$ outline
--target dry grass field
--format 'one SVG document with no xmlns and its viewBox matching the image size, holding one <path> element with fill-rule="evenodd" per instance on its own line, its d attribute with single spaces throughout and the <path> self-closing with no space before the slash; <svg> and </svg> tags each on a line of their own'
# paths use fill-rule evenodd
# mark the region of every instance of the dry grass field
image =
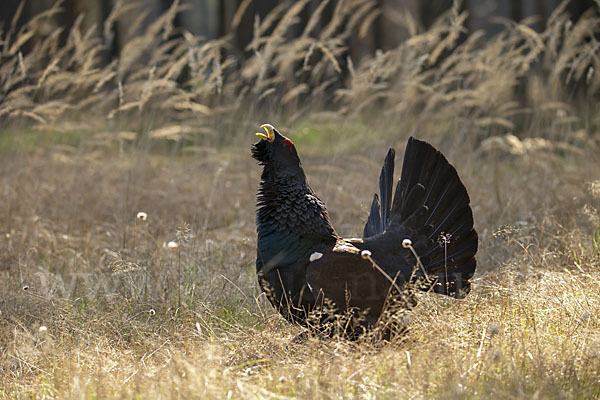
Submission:
<svg viewBox="0 0 600 400">
<path fill-rule="evenodd" d="M 4 31 L 0 64 L 0 398 L 577 398 L 600 397 L 600 172 L 599 47 L 592 33 L 600 31 L 600 18 L 592 11 L 573 23 L 559 6 L 543 32 L 534 32 L 526 24 L 508 23 L 496 37 L 474 32 L 459 43 L 465 16 L 453 9 L 426 32 L 415 31 L 400 47 L 353 64 L 344 55 L 343 38 L 362 31 L 374 4 L 363 0 L 346 2 L 319 32 L 306 25 L 296 37 L 287 32 L 304 2 L 257 23 L 249 57 L 244 63 L 227 52 L 227 39 L 204 42 L 189 35 L 172 36 L 175 6 L 145 32 L 133 32 L 126 52 L 108 65 L 101 60 L 108 27 L 122 12 L 117 7 L 98 36 L 75 25 L 63 47 L 44 21 L 54 10 L 31 20 L 24 31 Z M 473 291 L 462 301 L 424 293 L 410 316 L 409 330 L 388 343 L 312 338 L 301 344 L 291 340 L 302 330 L 285 322 L 260 294 L 255 275 L 255 193 L 260 171 L 248 152 L 257 127 L 269 121 L 294 140 L 312 187 L 327 204 L 335 228 L 346 237 L 361 234 L 385 152 L 390 145 L 401 153 L 410 134 L 434 143 L 456 167 L 470 193 L 480 245 Z M 36 51 L 20 52 L 26 44 Z"/>
</svg>

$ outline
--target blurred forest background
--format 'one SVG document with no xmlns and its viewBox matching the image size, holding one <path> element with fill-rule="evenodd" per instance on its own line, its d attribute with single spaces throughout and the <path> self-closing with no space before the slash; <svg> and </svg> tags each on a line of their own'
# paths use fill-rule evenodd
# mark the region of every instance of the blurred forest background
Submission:
<svg viewBox="0 0 600 400">
<path fill-rule="evenodd" d="M 178 1 L 185 11 L 175 17 L 174 25 L 204 39 L 214 39 L 228 35 L 232 36 L 231 46 L 242 53 L 252 38 L 255 18 L 263 19 L 276 7 L 290 7 L 297 2 L 288 0 L 182 0 Z M 373 22 L 364 32 L 347 39 L 347 45 L 353 58 L 358 58 L 363 54 L 374 54 L 376 50 L 388 50 L 396 47 L 417 30 L 426 30 L 445 12 L 452 8 L 454 0 L 376 0 L 370 14 L 364 16 Z M 148 26 L 173 5 L 173 0 L 66 0 L 61 2 L 64 12 L 55 16 L 48 24 L 65 29 L 62 37 L 76 23 L 78 15 L 83 14 L 82 28 L 87 29 L 94 25 L 103 27 L 115 6 L 128 4 L 140 9 L 127 12 L 110 28 L 115 39 L 107 50 L 107 61 L 119 53 L 125 45 L 132 28 L 143 29 Z M 491 17 L 505 18 L 517 22 L 530 17 L 532 27 L 538 31 L 542 31 L 553 10 L 559 5 L 560 0 L 465 0 L 458 2 L 460 10 L 468 13 L 465 24 L 466 32 L 484 28 L 489 33 L 499 32 L 500 28 Z M 20 19 L 15 22 L 17 30 L 32 17 L 55 6 L 57 0 L 31 0 L 26 2 Z M 21 0 L 4 0 L 0 6 L 1 21 L 4 27 L 10 26 L 14 15 L 21 4 Z M 568 3 L 567 10 L 574 21 L 597 4 L 594 0 L 573 0 Z M 311 16 L 324 2 L 317 0 L 309 0 L 298 17 L 297 27 L 305 26 Z M 332 18 L 337 1 L 328 1 L 321 13 L 321 25 Z M 416 26 L 406 26 L 407 14 L 411 16 Z M 140 10 L 145 17 L 140 21 Z M 296 28 L 297 34 L 302 33 Z"/>
<path fill-rule="evenodd" d="M 554 0 L 418 1 L 378 0 L 294 1 L 258 0 L 218 1 L 165 1 L 4 0 L 1 4 L 0 122 L 47 126 L 66 116 L 70 121 L 97 116 L 118 122 L 117 128 L 141 132 L 167 126 L 150 136 L 178 140 L 200 130 L 204 124 L 223 125 L 235 114 L 237 122 L 251 119 L 252 125 L 275 115 L 291 122 L 312 112 L 333 111 L 340 117 L 384 109 L 385 118 L 401 120 L 415 129 L 422 128 L 432 110 L 438 122 L 461 116 L 485 130 L 477 136 L 511 132 L 541 108 L 568 112 L 566 104 L 581 104 L 585 112 L 598 93 L 599 35 L 598 1 L 588 0 L 559 1 Z M 132 121 L 146 120 L 151 115 L 152 126 L 131 126 Z M 174 120 L 188 127 L 169 125 Z"/>
</svg>

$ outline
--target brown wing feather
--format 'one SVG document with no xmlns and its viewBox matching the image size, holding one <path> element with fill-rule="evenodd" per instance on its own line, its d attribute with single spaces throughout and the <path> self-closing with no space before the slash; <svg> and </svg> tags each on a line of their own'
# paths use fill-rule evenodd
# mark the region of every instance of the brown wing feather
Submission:
<svg viewBox="0 0 600 400">
<path fill-rule="evenodd" d="M 321 302 L 325 299 L 331 300 L 340 311 L 345 312 L 351 309 L 356 309 L 364 312 L 368 323 L 374 323 L 380 315 L 386 303 L 392 282 L 374 267 L 369 260 L 363 259 L 360 254 L 360 250 L 349 242 L 339 240 L 334 247 L 323 251 L 321 258 L 309 264 L 306 271 L 306 278 L 313 295 Z"/>
</svg>

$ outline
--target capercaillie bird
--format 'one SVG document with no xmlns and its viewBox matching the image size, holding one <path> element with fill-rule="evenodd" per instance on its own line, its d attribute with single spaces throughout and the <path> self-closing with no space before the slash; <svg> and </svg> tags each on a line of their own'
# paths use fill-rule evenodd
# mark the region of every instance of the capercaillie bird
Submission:
<svg viewBox="0 0 600 400">
<path fill-rule="evenodd" d="M 411 137 L 406 146 L 401 176 L 394 193 L 393 182 L 395 150 L 389 149 L 379 179 L 380 195 L 375 194 L 361 239 L 344 239 L 337 234 L 330 221 L 325 205 L 315 194 L 308 183 L 294 144 L 271 125 L 263 124 L 264 133 L 256 133 L 260 140 L 251 147 L 252 155 L 263 168 L 257 195 L 257 253 L 256 266 L 260 285 L 272 304 L 289 321 L 306 325 L 309 313 L 320 310 L 327 304 L 329 310 L 339 314 L 356 311 L 362 314 L 361 327 L 372 328 L 379 322 L 390 297 L 402 297 L 403 289 L 412 284 L 421 290 L 431 291 L 458 298 L 464 297 L 470 290 L 470 280 L 475 272 L 478 237 L 474 228 L 469 196 L 455 169 L 438 150 L 429 144 Z M 415 304 L 412 295 L 404 304 L 405 309 Z"/>
</svg>

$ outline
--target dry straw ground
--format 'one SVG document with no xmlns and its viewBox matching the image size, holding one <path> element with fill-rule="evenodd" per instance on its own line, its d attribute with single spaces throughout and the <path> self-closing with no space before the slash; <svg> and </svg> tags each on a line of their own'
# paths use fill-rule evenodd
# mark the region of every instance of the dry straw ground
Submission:
<svg viewBox="0 0 600 400">
<path fill-rule="evenodd" d="M 228 49 L 229 37 L 207 42 L 173 30 L 172 20 L 177 4 L 144 32 L 133 29 L 124 53 L 106 66 L 104 53 L 112 24 L 128 6 L 117 6 L 98 35 L 75 25 L 64 46 L 58 46 L 59 32 L 48 29 L 50 12 L 32 19 L 20 32 L 5 27 L 0 57 L 0 398 L 130 398 L 492 398 L 592 398 L 600 396 L 600 172 L 598 88 L 600 18 L 593 10 L 572 23 L 560 5 L 542 33 L 508 21 L 501 33 L 491 38 L 474 31 L 464 42 L 457 42 L 466 16 L 452 9 L 427 32 L 414 28 L 410 39 L 395 49 L 358 62 L 345 57 L 344 39 L 367 30 L 375 5 L 369 1 L 341 1 L 330 23 L 320 25 L 317 18 L 298 28 L 295 16 L 307 2 L 274 10 L 269 18 L 257 22 L 247 61 Z M 409 331 L 387 344 L 311 339 L 301 345 L 290 341 L 300 330 L 284 322 L 260 295 L 255 278 L 254 192 L 260 171 L 248 154 L 254 131 L 261 122 L 272 122 L 295 140 L 313 188 L 328 205 L 334 224 L 342 235 L 359 234 L 387 145 L 401 149 L 410 134 L 432 141 L 454 162 L 470 193 L 480 239 L 479 266 L 472 293 L 462 301 L 424 294 L 412 314 Z M 412 28 L 409 18 L 397 20 Z"/>
</svg>

